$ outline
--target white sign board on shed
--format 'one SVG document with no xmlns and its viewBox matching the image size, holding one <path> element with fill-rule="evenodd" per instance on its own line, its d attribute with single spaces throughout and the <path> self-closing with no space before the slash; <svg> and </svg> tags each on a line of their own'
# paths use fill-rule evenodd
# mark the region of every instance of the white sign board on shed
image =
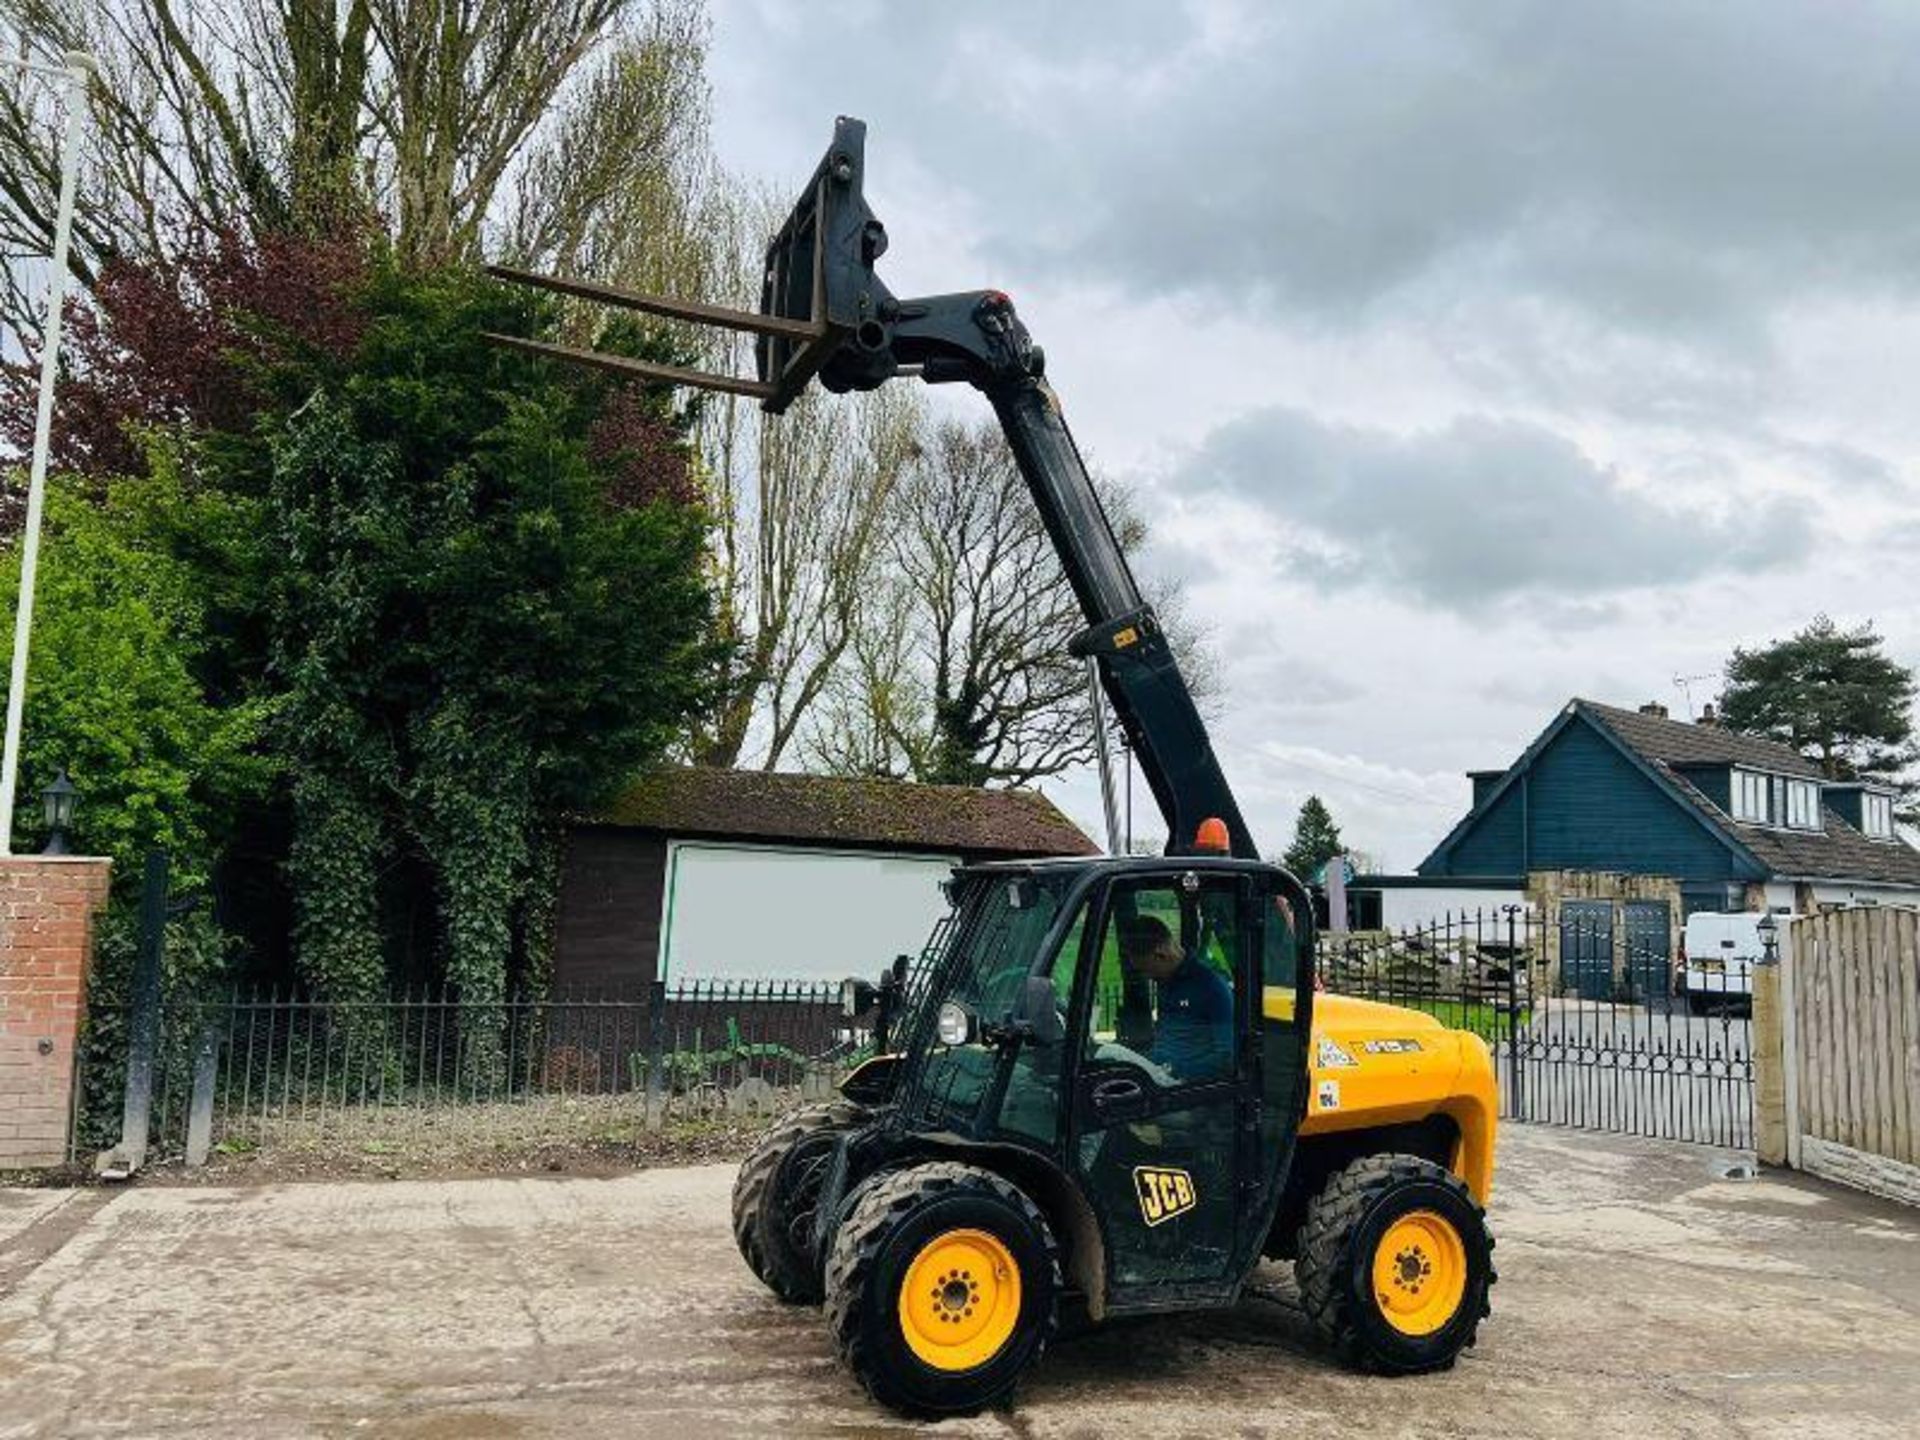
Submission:
<svg viewBox="0 0 1920 1440">
<path fill-rule="evenodd" d="M 660 947 L 660 973 L 663 979 L 828 980 L 874 977 L 900 953 L 917 955 L 948 904 L 939 886 L 959 862 L 957 858 L 687 841 L 669 844 Z"/>
</svg>

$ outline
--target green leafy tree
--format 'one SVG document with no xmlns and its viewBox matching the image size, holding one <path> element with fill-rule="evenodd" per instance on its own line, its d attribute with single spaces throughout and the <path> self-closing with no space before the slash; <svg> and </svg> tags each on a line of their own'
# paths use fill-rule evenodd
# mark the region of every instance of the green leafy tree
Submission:
<svg viewBox="0 0 1920 1440">
<path fill-rule="evenodd" d="M 1726 687 L 1721 696 L 1721 721 L 1734 730 L 1780 742 L 1819 763 L 1827 777 L 1875 779 L 1906 786 L 1902 775 L 1915 759 L 1913 713 L 1916 684 L 1913 671 L 1884 654 L 1884 641 L 1870 623 L 1844 630 L 1822 614 L 1793 636 L 1753 650 L 1737 648 L 1726 665 Z"/>
<path fill-rule="evenodd" d="M 255 697 L 224 705 L 209 695 L 201 677 L 212 650 L 203 588 L 193 566 L 169 551 L 165 537 L 177 528 L 193 528 L 209 541 L 245 532 L 255 521 L 246 503 L 188 486 L 170 457 L 161 454 L 148 477 L 113 481 L 92 497 L 80 483 L 62 476 L 50 487 L 29 667 L 16 836 L 33 837 L 42 827 L 38 790 L 64 767 L 81 793 L 73 841 L 76 849 L 113 858 L 116 888 L 123 896 L 137 890 L 145 852 L 158 847 L 174 856 L 176 882 L 189 891 L 208 879 L 220 842 L 240 806 L 257 802 L 271 783 L 274 765 L 260 745 L 271 702 Z M 15 550 L 3 570 L 6 614 L 17 600 L 20 559 Z"/>
<path fill-rule="evenodd" d="M 304 971 L 329 995 L 370 997 L 391 978 L 380 889 L 395 855 L 415 855 L 433 881 L 441 975 L 483 1007 L 503 999 L 545 864 L 534 843 L 556 814 L 586 806 L 663 753 L 701 703 L 713 664 L 710 602 L 702 570 L 706 516 L 686 501 L 675 419 L 660 401 L 644 401 L 487 345 L 484 330 L 526 330 L 542 313 L 531 301 L 456 270 L 421 276 L 383 270 L 369 287 L 367 332 L 355 355 L 283 423 L 275 437 L 267 513 L 282 564 L 271 601 L 272 670 L 286 682 L 276 733 L 293 777 L 296 945 Z M 619 444 L 608 440 L 607 416 L 622 417 Z"/>
<path fill-rule="evenodd" d="M 49 488 L 23 727 L 22 794 L 15 818 L 16 845 L 29 849 L 42 831 L 38 789 L 65 767 L 81 793 L 72 845 L 80 852 L 114 860 L 111 904 L 98 929 L 82 1042 L 81 1144 L 100 1147 L 117 1138 L 125 1070 L 127 1013 L 138 932 L 137 909 L 146 853 L 157 848 L 172 856 L 171 885 L 176 897 L 202 900 L 239 811 L 259 806 L 272 787 L 276 764 L 262 743 L 270 705 L 260 696 L 225 704 L 207 689 L 218 643 L 207 621 L 207 588 L 197 566 L 174 549 L 172 536 L 190 532 L 206 554 L 225 549 L 237 564 L 256 546 L 257 512 L 243 502 L 187 484 L 173 454 L 157 446 L 150 475 L 94 487 L 62 475 Z M 165 954 L 167 992 L 178 999 L 229 978 L 236 948 L 204 902 L 169 921 Z M 0 570 L 7 614 L 18 598 L 19 557 L 16 550 Z M 183 1063 L 185 1050 L 177 1046 L 163 1059 Z"/>
<path fill-rule="evenodd" d="M 1316 870 L 1344 849 L 1339 830 L 1328 808 L 1317 795 L 1309 795 L 1298 813 L 1293 840 L 1282 859 L 1283 866 L 1302 879 L 1310 881 Z"/>
</svg>

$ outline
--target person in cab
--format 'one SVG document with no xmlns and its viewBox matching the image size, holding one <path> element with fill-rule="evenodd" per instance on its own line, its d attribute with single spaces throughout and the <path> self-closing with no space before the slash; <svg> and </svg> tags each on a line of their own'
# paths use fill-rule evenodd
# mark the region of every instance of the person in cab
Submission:
<svg viewBox="0 0 1920 1440">
<path fill-rule="evenodd" d="M 1141 916 L 1124 923 L 1120 933 L 1122 957 L 1128 968 L 1154 982 L 1157 991 L 1153 1040 L 1148 1058 L 1183 1082 L 1221 1077 L 1229 1072 L 1232 1055 L 1233 993 L 1225 979 L 1195 956 L 1188 956 L 1163 921 L 1151 916 Z"/>
</svg>

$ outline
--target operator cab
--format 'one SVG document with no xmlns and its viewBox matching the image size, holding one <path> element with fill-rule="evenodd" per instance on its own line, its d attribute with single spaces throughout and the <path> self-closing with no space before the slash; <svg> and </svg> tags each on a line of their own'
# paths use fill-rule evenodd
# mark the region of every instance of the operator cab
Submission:
<svg viewBox="0 0 1920 1440">
<path fill-rule="evenodd" d="M 955 872 L 955 918 L 943 948 L 907 984 L 899 1032 L 903 1070 L 894 1078 L 898 1126 L 953 1146 L 1018 1146 L 1067 1176 L 1098 1218 L 1115 1263 L 1096 1302 L 1110 1313 L 1233 1288 L 1263 1238 L 1305 1100 L 1305 1042 L 1312 993 L 1306 895 L 1292 877 L 1273 866 L 1212 855 L 986 865 Z"/>
</svg>

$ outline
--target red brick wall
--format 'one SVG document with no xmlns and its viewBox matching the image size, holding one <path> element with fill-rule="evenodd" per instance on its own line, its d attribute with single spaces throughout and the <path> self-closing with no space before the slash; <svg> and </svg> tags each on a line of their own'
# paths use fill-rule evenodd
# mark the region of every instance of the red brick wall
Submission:
<svg viewBox="0 0 1920 1440">
<path fill-rule="evenodd" d="M 0 857 L 0 1168 L 58 1164 L 67 1160 L 78 1026 L 85 1009 L 94 917 L 107 899 L 110 861 L 86 857 Z"/>
</svg>

